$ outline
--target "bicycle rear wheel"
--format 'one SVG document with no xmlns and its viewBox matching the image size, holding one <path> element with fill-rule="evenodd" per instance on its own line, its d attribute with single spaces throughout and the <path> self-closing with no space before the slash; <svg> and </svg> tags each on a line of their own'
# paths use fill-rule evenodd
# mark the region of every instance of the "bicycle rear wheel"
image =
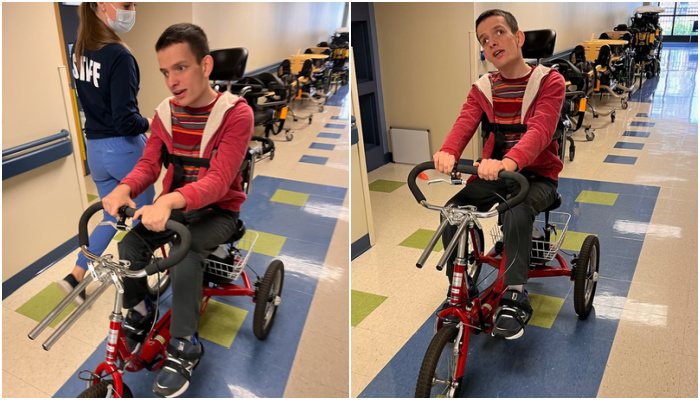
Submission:
<svg viewBox="0 0 700 400">
<path fill-rule="evenodd" d="M 445 324 L 437 333 L 433 338 L 426 352 L 419 374 L 416 386 L 415 397 L 419 398 L 452 397 L 459 397 L 461 392 L 462 377 L 455 376 L 457 368 L 460 362 L 465 362 L 466 354 L 462 355 L 461 345 L 456 341 L 459 330 L 454 324 Z"/>
</svg>

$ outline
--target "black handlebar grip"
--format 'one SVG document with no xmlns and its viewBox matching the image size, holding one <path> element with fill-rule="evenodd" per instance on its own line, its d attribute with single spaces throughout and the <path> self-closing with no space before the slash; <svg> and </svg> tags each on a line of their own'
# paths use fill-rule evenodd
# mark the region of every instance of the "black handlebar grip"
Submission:
<svg viewBox="0 0 700 400">
<path fill-rule="evenodd" d="M 424 195 L 417 185 L 416 180 L 419 174 L 424 171 L 431 169 L 434 169 L 434 161 L 428 161 L 417 165 L 412 169 L 408 176 L 407 181 L 409 188 L 417 202 L 420 203 L 426 200 Z"/>
<path fill-rule="evenodd" d="M 191 236 L 189 230 L 181 223 L 171 219 L 166 222 L 165 227 L 167 229 L 173 231 L 178 235 L 180 239 L 179 243 L 172 248 L 170 254 L 167 258 L 157 260 L 149 264 L 145 268 L 146 272 L 149 276 L 158 272 L 163 272 L 181 261 L 186 255 L 190 248 L 191 242 Z"/>
<path fill-rule="evenodd" d="M 104 208 L 101 202 L 97 202 L 86 209 L 81 216 L 79 222 L 79 246 L 89 246 L 89 242 L 88 223 L 93 214 Z"/>
</svg>

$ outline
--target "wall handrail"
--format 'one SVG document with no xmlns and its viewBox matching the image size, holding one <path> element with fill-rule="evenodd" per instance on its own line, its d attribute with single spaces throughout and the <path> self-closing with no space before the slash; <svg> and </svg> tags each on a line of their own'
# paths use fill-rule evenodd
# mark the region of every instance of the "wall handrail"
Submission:
<svg viewBox="0 0 700 400">
<path fill-rule="evenodd" d="M 7 149 L 2 151 L 2 179 L 4 180 L 39 167 L 62 158 L 69 156 L 73 151 L 69 133 L 66 129 L 62 129 L 60 133 Z M 18 154 L 26 151 L 26 153 Z"/>
<path fill-rule="evenodd" d="M 40 139 L 27 143 L 7 149 L 2 151 L 2 157 L 4 158 L 11 155 L 22 151 L 27 150 L 33 147 L 37 147 L 53 141 L 61 139 L 69 136 L 69 132 L 65 129 L 62 129 L 59 133 Z"/>
</svg>

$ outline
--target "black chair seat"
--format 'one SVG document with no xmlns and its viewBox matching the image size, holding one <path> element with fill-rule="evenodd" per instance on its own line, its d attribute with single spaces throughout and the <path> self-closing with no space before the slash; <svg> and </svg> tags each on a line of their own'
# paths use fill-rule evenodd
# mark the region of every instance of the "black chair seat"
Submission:
<svg viewBox="0 0 700 400">
<path fill-rule="evenodd" d="M 254 122 L 256 126 L 262 125 L 269 121 L 273 119 L 274 115 L 274 110 L 271 106 L 267 108 L 261 108 L 256 110 L 254 114 Z"/>
</svg>

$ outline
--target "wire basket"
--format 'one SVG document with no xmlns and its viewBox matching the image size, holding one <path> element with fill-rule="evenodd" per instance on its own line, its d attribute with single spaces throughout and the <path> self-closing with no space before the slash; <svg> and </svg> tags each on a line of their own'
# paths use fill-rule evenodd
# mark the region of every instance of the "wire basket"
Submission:
<svg viewBox="0 0 700 400">
<path fill-rule="evenodd" d="M 549 212 L 549 226 L 553 228 L 550 233 L 550 240 L 546 241 L 543 234 L 545 225 L 544 219 L 539 218 L 535 220 L 534 227 L 540 235 L 541 238 L 532 237 L 531 263 L 534 264 L 546 263 L 554 259 L 564 240 L 570 219 L 570 214 L 558 212 Z M 490 234 L 494 243 L 502 241 L 503 237 L 502 231 L 500 225 L 496 225 L 491 229 Z"/>
<path fill-rule="evenodd" d="M 205 264 L 204 271 L 208 274 L 221 278 L 227 281 L 235 281 L 239 276 L 247 264 L 249 258 L 253 251 L 254 245 L 258 238 L 258 233 L 253 231 L 248 231 L 244 237 L 238 241 L 236 246 L 232 247 L 229 251 L 225 261 L 218 261 L 223 259 L 218 258 L 214 259 L 211 256 L 205 260 Z"/>
</svg>

